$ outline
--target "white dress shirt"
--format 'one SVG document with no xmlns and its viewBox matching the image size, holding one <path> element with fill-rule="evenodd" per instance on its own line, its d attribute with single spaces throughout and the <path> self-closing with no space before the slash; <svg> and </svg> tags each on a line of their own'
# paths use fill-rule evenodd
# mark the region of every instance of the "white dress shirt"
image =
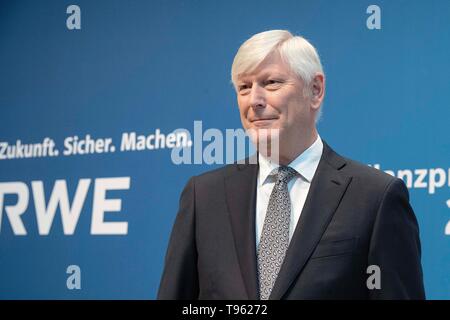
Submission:
<svg viewBox="0 0 450 320">
<path fill-rule="evenodd" d="M 289 234 L 289 242 L 291 239 L 305 203 L 306 198 L 310 189 L 311 181 L 315 173 L 323 151 L 323 144 L 319 135 L 315 142 L 288 165 L 297 171 L 298 175 L 291 179 L 288 185 L 288 189 L 291 201 L 291 210 Z M 257 185 L 256 218 L 256 248 L 258 248 L 271 192 L 275 184 L 275 177 L 269 175 L 273 170 L 279 166 L 279 164 L 274 163 L 260 154 L 259 155 L 259 168 Z"/>
</svg>

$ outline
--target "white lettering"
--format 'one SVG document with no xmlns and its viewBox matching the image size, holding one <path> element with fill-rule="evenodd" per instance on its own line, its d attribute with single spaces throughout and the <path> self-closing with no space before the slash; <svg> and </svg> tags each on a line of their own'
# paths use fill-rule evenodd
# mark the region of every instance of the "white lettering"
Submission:
<svg viewBox="0 0 450 320">
<path fill-rule="evenodd" d="M 71 265 L 67 267 L 66 272 L 68 274 L 70 274 L 66 282 L 66 285 L 69 290 L 72 290 L 77 289 L 77 290 L 81 289 L 81 270 L 79 266 L 77 265 Z"/>
<path fill-rule="evenodd" d="M 25 183 L 21 182 L 7 182 L 3 183 L 0 183 L 0 227 L 1 227 L 4 197 L 5 194 L 17 194 L 17 203 L 14 205 L 9 205 L 5 206 L 5 211 L 9 220 L 10 224 L 15 235 L 26 235 L 27 232 L 20 216 L 25 212 L 28 206 L 29 196 L 29 191 Z"/>
<path fill-rule="evenodd" d="M 366 25 L 369 30 L 377 29 L 381 29 L 381 10 L 379 6 L 375 5 L 371 5 L 367 7 L 366 13 L 371 15 L 367 18 Z"/>
<path fill-rule="evenodd" d="M 66 12 L 68 14 L 72 14 L 67 18 L 66 23 L 66 25 L 69 30 L 72 30 L 77 29 L 77 30 L 81 29 L 81 10 L 79 6 L 75 5 L 71 5 L 67 7 Z"/>
<path fill-rule="evenodd" d="M 414 188 L 425 188 L 427 187 L 427 183 L 423 181 L 427 175 L 427 170 L 425 169 L 417 169 L 413 171 L 418 176 L 414 183 Z"/>
<path fill-rule="evenodd" d="M 91 234 L 102 235 L 118 234 L 119 235 L 126 235 L 128 231 L 128 222 L 104 222 L 104 215 L 106 211 L 121 211 L 121 199 L 106 199 L 106 190 L 128 190 L 130 186 L 130 177 L 122 177 L 120 178 L 99 178 L 95 180 L 95 185 L 92 217 L 91 230 Z"/>
<path fill-rule="evenodd" d="M 81 179 L 78 184 L 72 205 L 70 207 L 68 196 L 67 185 L 65 180 L 56 180 L 49 201 L 48 206 L 46 206 L 44 189 L 42 181 L 32 181 L 32 189 L 34 200 L 37 223 L 38 223 L 38 230 L 40 235 L 48 235 L 53 222 L 56 211 L 59 206 L 60 209 L 63 227 L 63 231 L 65 235 L 73 235 L 90 185 L 90 179 Z"/>
</svg>

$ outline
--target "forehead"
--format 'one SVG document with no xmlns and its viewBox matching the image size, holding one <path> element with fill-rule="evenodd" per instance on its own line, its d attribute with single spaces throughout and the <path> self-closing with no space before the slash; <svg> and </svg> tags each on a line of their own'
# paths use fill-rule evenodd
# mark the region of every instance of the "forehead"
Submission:
<svg viewBox="0 0 450 320">
<path fill-rule="evenodd" d="M 264 77 L 271 76 L 275 75 L 288 77 L 293 75 L 291 70 L 287 63 L 282 59 L 278 53 L 276 54 L 272 54 L 265 58 L 255 69 L 250 72 L 244 73 L 238 76 L 238 80 L 242 81 L 254 78 Z"/>
</svg>

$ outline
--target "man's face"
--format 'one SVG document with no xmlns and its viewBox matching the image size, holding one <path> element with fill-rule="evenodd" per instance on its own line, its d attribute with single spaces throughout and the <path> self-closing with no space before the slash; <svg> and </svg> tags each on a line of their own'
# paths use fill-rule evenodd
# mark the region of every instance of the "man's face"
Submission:
<svg viewBox="0 0 450 320">
<path fill-rule="evenodd" d="M 313 129 L 315 125 L 315 113 L 316 109 L 311 107 L 311 103 L 310 98 L 304 96 L 304 82 L 290 70 L 289 66 L 283 61 L 278 53 L 274 53 L 267 57 L 252 73 L 243 75 L 238 78 L 237 85 L 237 97 L 242 125 L 246 130 L 251 129 L 257 130 L 262 129 L 279 129 L 280 146 L 287 145 L 302 139 L 306 132 Z"/>
</svg>

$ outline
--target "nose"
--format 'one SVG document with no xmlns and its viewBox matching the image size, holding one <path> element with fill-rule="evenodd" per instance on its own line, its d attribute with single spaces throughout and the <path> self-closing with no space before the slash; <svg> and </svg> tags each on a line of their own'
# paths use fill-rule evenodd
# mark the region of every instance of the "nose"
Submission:
<svg viewBox="0 0 450 320">
<path fill-rule="evenodd" d="M 265 97 L 264 88 L 263 88 L 257 84 L 253 84 L 251 89 L 250 98 L 250 105 L 253 109 L 257 109 L 264 108 L 266 105 L 266 101 Z"/>
</svg>

